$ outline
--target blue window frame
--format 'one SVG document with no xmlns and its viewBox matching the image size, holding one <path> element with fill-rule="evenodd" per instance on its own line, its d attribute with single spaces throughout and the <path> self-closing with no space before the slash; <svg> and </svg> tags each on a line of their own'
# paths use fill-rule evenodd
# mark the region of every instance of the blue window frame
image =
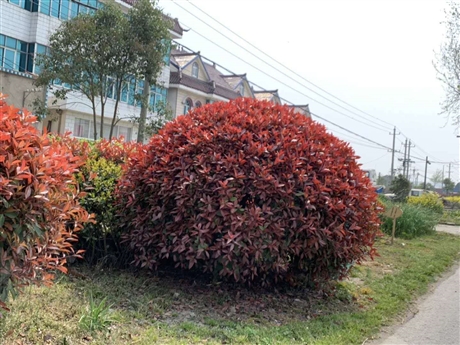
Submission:
<svg viewBox="0 0 460 345">
<path fill-rule="evenodd" d="M 39 6 L 40 10 L 39 8 L 40 13 L 42 13 L 49 16 L 50 15 L 51 1 L 40 1 Z"/>
<path fill-rule="evenodd" d="M 0 62 L 0 66 L 9 69 L 22 72 L 32 72 L 31 68 L 30 59 L 32 59 L 29 54 L 29 43 L 21 41 L 8 36 L 0 35 L 0 48 L 2 52 Z"/>
<path fill-rule="evenodd" d="M 122 86 L 120 101 L 124 102 L 128 102 L 128 98 L 129 84 L 123 81 Z"/>
<path fill-rule="evenodd" d="M 47 53 L 47 47 L 43 45 L 39 44 L 36 44 L 36 56 L 35 54 L 36 58 L 38 54 L 42 55 Z M 39 66 L 37 62 L 35 62 L 34 67 L 34 73 L 38 74 L 42 71 L 41 70 L 40 64 Z M 31 56 L 33 56 L 32 54 Z"/>
<path fill-rule="evenodd" d="M 67 20 L 76 16 L 81 13 L 86 13 L 94 14 L 96 10 L 103 7 L 103 4 L 97 0 L 6 0 L 11 3 L 19 6 L 26 10 L 33 12 L 39 12 L 46 15 L 62 19 L 63 20 Z"/>
<path fill-rule="evenodd" d="M 61 5 L 59 0 L 54 0 L 56 1 L 51 1 L 51 16 L 58 18 L 59 18 L 60 12 L 60 7 Z"/>
<path fill-rule="evenodd" d="M 67 20 L 69 19 L 70 11 L 71 7 L 70 0 L 62 0 L 61 3 L 60 14 L 60 18 L 63 20 Z"/>
</svg>

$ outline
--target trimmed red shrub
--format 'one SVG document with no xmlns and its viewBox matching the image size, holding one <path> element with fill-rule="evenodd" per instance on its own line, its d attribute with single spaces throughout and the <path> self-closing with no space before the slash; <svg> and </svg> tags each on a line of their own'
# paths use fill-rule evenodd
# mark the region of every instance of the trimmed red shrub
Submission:
<svg viewBox="0 0 460 345">
<path fill-rule="evenodd" d="M 239 99 L 228 103 L 217 103 L 196 109 L 168 124 L 150 142 L 146 149 L 133 154 L 118 189 L 119 217 L 122 228 L 126 229 L 126 242 L 134 252 L 136 265 L 154 269 L 166 261 L 174 261 L 177 267 L 213 273 L 217 277 L 238 281 L 268 284 L 283 281 L 295 283 L 337 278 L 343 276 L 352 264 L 374 253 L 373 243 L 379 227 L 377 195 L 358 164 L 356 155 L 350 146 L 327 132 L 324 126 L 297 113 L 287 107 L 250 99 Z"/>
<path fill-rule="evenodd" d="M 143 145 L 139 143 L 131 141 L 132 142 L 126 142 L 123 137 L 110 140 L 104 139 L 97 141 L 95 145 L 96 151 L 100 157 L 104 158 L 109 161 L 113 162 L 117 164 L 124 164 L 128 160 L 131 155 L 135 154 L 138 150 L 142 149 Z"/>
<path fill-rule="evenodd" d="M 81 229 L 83 224 L 91 220 L 90 216 L 78 203 L 79 192 L 73 176 L 85 159 L 74 156 L 67 146 L 57 141 L 50 141 L 47 135 L 41 135 L 32 125 L 37 119 L 26 111 L 22 115 L 17 108 L 9 106 L 0 97 L 0 307 L 5 307 L 4 303 L 9 293 L 17 287 L 31 283 L 50 283 L 53 277 L 50 272 L 57 270 L 65 272 L 66 257 L 70 255 L 79 255 L 72 250 L 72 242 L 77 241 L 76 233 Z"/>
</svg>

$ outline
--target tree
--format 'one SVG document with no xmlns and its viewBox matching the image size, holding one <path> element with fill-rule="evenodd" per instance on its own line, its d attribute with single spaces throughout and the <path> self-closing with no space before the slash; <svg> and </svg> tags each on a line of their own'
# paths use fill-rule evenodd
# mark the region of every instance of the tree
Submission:
<svg viewBox="0 0 460 345">
<path fill-rule="evenodd" d="M 449 178 L 445 178 L 443 181 L 444 188 L 447 194 L 449 194 L 452 190 L 453 192 L 454 186 L 455 188 L 455 183 Z"/>
<path fill-rule="evenodd" d="M 437 170 L 430 178 L 430 180 L 433 184 L 435 188 L 438 184 L 442 183 L 443 179 L 443 172 L 441 170 Z"/>
<path fill-rule="evenodd" d="M 52 92 L 56 99 L 66 100 L 69 93 L 77 91 L 82 94 L 90 101 L 93 115 L 93 136 L 95 140 L 103 136 L 105 109 L 110 89 L 113 89 L 113 81 L 107 77 L 119 72 L 119 67 L 127 59 L 124 44 L 126 33 L 128 26 L 120 7 L 109 1 L 105 6 L 97 11 L 94 15 L 82 14 L 68 21 L 64 22 L 50 38 L 49 53 L 39 57 L 42 72 L 36 81 L 37 85 L 46 87 L 57 81 L 65 87 L 52 87 Z M 100 115 L 100 133 L 97 132 L 97 115 Z M 124 71 L 125 75 L 133 71 Z M 117 45 L 112 43 L 117 41 Z"/>
<path fill-rule="evenodd" d="M 125 15 L 115 1 L 109 1 L 93 15 L 81 14 L 74 18 L 63 23 L 50 39 L 50 52 L 38 58 L 43 69 L 36 82 L 37 85 L 46 87 L 57 82 L 71 87 L 53 87 L 52 92 L 57 99 L 66 100 L 69 93 L 76 91 L 81 93 L 90 101 L 93 115 L 93 136 L 95 140 L 104 136 L 104 124 L 107 100 L 111 97 L 115 100 L 109 136 L 111 138 L 118 119 L 118 106 L 123 89 L 133 81 L 146 78 L 150 81 L 156 79 L 164 63 L 163 59 L 167 51 L 167 43 L 169 39 L 168 25 L 164 19 L 161 11 L 153 7 L 148 0 L 141 0 Z M 148 105 L 148 97 L 142 97 L 142 102 L 145 112 Z M 144 96 L 150 94 L 150 86 L 144 84 Z M 99 133 L 96 124 L 100 121 Z"/>
<path fill-rule="evenodd" d="M 161 101 L 156 103 L 154 111 L 155 111 L 155 115 L 151 117 L 146 119 L 145 130 L 145 134 L 150 136 L 158 133 L 159 130 L 164 127 L 165 124 L 170 121 L 173 120 L 174 116 L 172 110 L 165 101 Z"/>
<path fill-rule="evenodd" d="M 400 174 L 393 180 L 390 187 L 390 191 L 395 194 L 394 200 L 398 202 L 405 202 L 410 193 L 411 187 L 410 181 Z"/>
<path fill-rule="evenodd" d="M 437 53 L 433 62 L 434 67 L 437 73 L 438 78 L 443 84 L 445 91 L 445 98 L 442 104 L 442 114 L 445 114 L 448 118 L 452 116 L 453 123 L 459 126 L 460 96 L 460 4 L 451 1 L 448 8 L 445 12 L 445 26 L 446 32 L 444 42 L 441 44 L 439 52 Z"/>
<path fill-rule="evenodd" d="M 170 40 L 169 39 L 169 23 L 165 18 L 163 14 L 156 6 L 155 1 L 145 0 L 138 0 L 129 13 L 129 20 L 131 32 L 131 38 L 135 52 L 136 50 L 138 71 L 144 77 L 143 86 L 143 93 L 141 103 L 141 110 L 139 120 L 138 136 L 137 141 L 143 143 L 145 135 L 145 129 L 150 92 L 150 85 L 156 82 L 159 74 L 164 63 L 164 57 L 169 51 Z"/>
</svg>

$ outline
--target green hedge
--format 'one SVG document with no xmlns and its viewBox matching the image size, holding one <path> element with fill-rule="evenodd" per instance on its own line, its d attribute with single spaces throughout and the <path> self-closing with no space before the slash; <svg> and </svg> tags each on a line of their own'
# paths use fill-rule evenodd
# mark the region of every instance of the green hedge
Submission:
<svg viewBox="0 0 460 345">
<path fill-rule="evenodd" d="M 396 227 L 395 236 L 407 239 L 411 239 L 417 237 L 433 233 L 440 219 L 441 215 L 429 208 L 420 205 L 406 204 L 398 204 L 390 202 L 386 200 L 381 200 L 385 207 L 390 207 L 395 205 L 400 207 L 403 211 L 403 215 L 396 220 Z M 392 220 L 382 215 L 382 223 L 381 228 L 384 233 L 391 235 L 392 229 Z"/>
</svg>

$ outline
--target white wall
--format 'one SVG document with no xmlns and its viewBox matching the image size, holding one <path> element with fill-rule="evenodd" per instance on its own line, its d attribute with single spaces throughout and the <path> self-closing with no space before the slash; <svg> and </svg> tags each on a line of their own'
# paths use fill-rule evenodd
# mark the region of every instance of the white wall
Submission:
<svg viewBox="0 0 460 345">
<path fill-rule="evenodd" d="M 0 23 L 1 21 L 0 32 L 3 34 L 29 43 L 36 42 L 40 44 L 47 45 L 51 34 L 60 26 L 61 22 L 59 19 L 36 12 L 30 12 L 8 2 L 1 0 L 0 3 Z"/>
</svg>

